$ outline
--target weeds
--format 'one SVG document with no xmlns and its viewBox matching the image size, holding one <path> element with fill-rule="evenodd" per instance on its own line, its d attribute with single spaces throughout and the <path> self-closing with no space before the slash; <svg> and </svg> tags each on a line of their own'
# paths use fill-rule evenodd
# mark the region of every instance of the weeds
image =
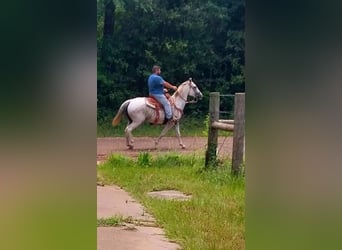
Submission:
<svg viewBox="0 0 342 250">
<path fill-rule="evenodd" d="M 104 226 L 112 227 L 113 226 L 121 226 L 124 221 L 123 217 L 119 216 L 114 216 L 107 218 L 103 218 L 97 219 L 97 227 Z"/>
<path fill-rule="evenodd" d="M 143 167 L 147 166 L 151 166 L 152 158 L 151 154 L 150 154 L 147 152 L 142 152 L 138 154 L 137 162 L 138 166 L 143 166 Z"/>
<path fill-rule="evenodd" d="M 218 168 L 208 170 L 204 170 L 204 157 L 194 155 L 188 156 L 173 154 L 174 153 L 153 157 L 147 151 L 139 155 L 136 160 L 132 159 L 125 159 L 117 155 L 112 156 L 110 161 L 98 167 L 98 174 L 108 183 L 115 183 L 128 191 L 147 208 L 148 212 L 152 213 L 156 219 L 158 224 L 164 228 L 169 238 L 176 241 L 185 249 L 244 249 L 244 215 L 245 211 L 244 196 L 245 181 L 243 176 L 235 177 L 231 175 L 230 161 L 222 161 Z M 155 199 L 148 196 L 147 191 L 173 189 L 192 195 L 192 200 L 181 202 L 168 201 Z"/>
</svg>

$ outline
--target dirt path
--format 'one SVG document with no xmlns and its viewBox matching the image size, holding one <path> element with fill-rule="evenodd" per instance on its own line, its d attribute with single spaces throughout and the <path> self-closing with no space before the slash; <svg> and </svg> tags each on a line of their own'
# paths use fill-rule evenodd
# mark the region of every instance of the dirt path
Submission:
<svg viewBox="0 0 342 250">
<path fill-rule="evenodd" d="M 166 137 L 162 138 L 159 144 L 159 149 L 155 149 L 154 142 L 154 138 L 150 137 L 135 137 L 134 150 L 128 150 L 126 146 L 126 141 L 124 137 L 108 137 L 106 138 L 97 138 L 97 160 L 101 161 L 105 160 L 107 156 L 113 153 L 118 154 L 134 157 L 138 156 L 140 152 L 149 152 L 152 154 L 157 154 L 165 152 L 176 152 L 182 154 L 191 154 L 195 153 L 204 154 L 207 144 L 207 137 L 182 137 L 183 142 L 186 146 L 186 149 L 181 149 L 179 145 L 176 137 Z M 225 157 L 231 157 L 232 153 L 232 137 L 220 137 L 218 143 L 218 147 L 219 155 Z"/>
</svg>

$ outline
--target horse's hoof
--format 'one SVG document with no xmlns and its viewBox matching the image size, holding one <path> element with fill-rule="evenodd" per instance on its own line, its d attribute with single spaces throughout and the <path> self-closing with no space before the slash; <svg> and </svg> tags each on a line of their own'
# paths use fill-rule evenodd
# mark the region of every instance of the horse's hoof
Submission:
<svg viewBox="0 0 342 250">
<path fill-rule="evenodd" d="M 184 149 L 187 147 L 183 144 L 180 144 L 181 148 Z"/>
<path fill-rule="evenodd" d="M 133 145 L 129 145 L 127 146 L 129 150 L 133 150 L 134 146 Z"/>
</svg>

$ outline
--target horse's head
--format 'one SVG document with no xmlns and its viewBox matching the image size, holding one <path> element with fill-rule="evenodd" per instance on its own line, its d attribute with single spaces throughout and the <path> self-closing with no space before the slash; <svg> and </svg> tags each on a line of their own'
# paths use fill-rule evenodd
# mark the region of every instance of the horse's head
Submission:
<svg viewBox="0 0 342 250">
<path fill-rule="evenodd" d="M 191 96 L 195 98 L 195 99 L 200 98 L 198 99 L 202 99 L 203 95 L 195 83 L 196 82 L 193 82 L 192 78 L 188 78 L 190 79 L 187 81 L 190 87 L 189 94 L 189 96 Z"/>
<path fill-rule="evenodd" d="M 187 103 L 196 103 L 197 101 L 197 99 L 202 99 L 203 95 L 195 83 L 195 82 L 192 81 L 192 78 L 188 78 L 190 79 L 186 81 L 181 84 L 178 88 L 174 95 L 175 96 L 179 96 L 180 98 L 181 99 Z M 188 101 L 187 99 L 189 95 L 190 96 L 194 98 L 195 100 Z"/>
</svg>

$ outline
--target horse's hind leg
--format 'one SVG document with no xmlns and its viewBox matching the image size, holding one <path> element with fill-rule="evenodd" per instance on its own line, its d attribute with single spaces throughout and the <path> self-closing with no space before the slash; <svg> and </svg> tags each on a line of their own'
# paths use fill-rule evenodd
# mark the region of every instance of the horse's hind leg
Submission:
<svg viewBox="0 0 342 250">
<path fill-rule="evenodd" d="M 126 145 L 127 145 L 129 149 L 133 149 L 134 145 L 133 147 L 134 140 L 133 139 L 132 131 L 139 126 L 142 122 L 134 122 L 134 121 L 128 125 L 125 130 L 126 140 Z"/>
<path fill-rule="evenodd" d="M 155 141 L 155 147 L 157 148 L 158 145 L 161 138 L 175 125 L 173 122 L 168 122 L 165 126 L 158 138 Z"/>
<path fill-rule="evenodd" d="M 131 123 L 128 123 L 125 129 L 126 143 L 127 147 L 131 146 L 130 145 L 130 140 L 128 132 L 128 128 L 130 124 Z"/>
</svg>

